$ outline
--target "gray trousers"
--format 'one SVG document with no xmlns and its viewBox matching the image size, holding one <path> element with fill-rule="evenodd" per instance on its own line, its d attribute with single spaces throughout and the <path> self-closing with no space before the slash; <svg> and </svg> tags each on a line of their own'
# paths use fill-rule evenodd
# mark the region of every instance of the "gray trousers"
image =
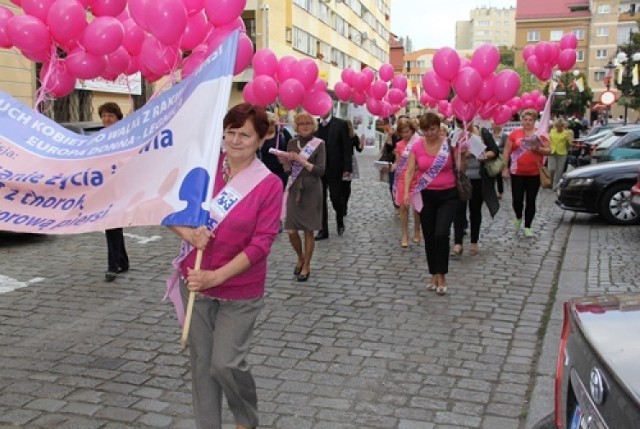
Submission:
<svg viewBox="0 0 640 429">
<path fill-rule="evenodd" d="M 553 188 L 557 185 L 561 178 L 564 172 L 567 156 L 568 155 L 561 155 L 553 154 L 548 156 L 548 168 L 552 177 Z"/>
<path fill-rule="evenodd" d="M 192 377 L 192 392 L 194 415 L 198 429 L 222 429 L 222 395 L 226 396 L 229 408 L 238 424 L 251 428 L 258 427 L 257 395 L 255 383 L 246 360 L 256 319 L 263 306 L 263 298 L 235 301 L 222 301 L 197 294 L 195 302 L 188 340 L 190 353 Z M 188 290 L 182 281 L 181 292 L 185 306 L 188 301 Z"/>
</svg>

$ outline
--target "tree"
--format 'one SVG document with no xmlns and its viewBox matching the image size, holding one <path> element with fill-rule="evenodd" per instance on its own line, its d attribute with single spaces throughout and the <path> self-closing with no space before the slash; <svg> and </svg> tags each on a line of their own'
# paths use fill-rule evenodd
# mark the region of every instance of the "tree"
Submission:
<svg viewBox="0 0 640 429">
<path fill-rule="evenodd" d="M 590 87 L 586 83 L 585 75 L 582 73 L 575 75 L 571 72 L 566 72 L 561 74 L 557 79 L 558 84 L 556 88 L 551 110 L 552 115 L 576 116 L 582 117 L 586 109 L 589 108 L 593 98 L 593 93 Z M 550 88 L 551 81 L 545 85 L 542 93 L 548 97 Z M 579 79 L 582 79 L 583 90 L 581 92 L 579 86 Z"/>
<path fill-rule="evenodd" d="M 526 92 L 530 92 L 536 89 L 541 89 L 542 83 L 532 74 L 528 70 L 525 64 L 524 64 L 516 68 L 513 69 L 520 76 L 521 84 L 519 94 Z"/>
<path fill-rule="evenodd" d="M 508 68 L 513 68 L 515 63 L 515 50 L 513 47 L 499 46 L 500 64 Z"/>
<path fill-rule="evenodd" d="M 618 67 L 622 67 L 622 80 L 618 82 L 617 73 L 612 79 L 615 83 L 615 87 L 621 92 L 622 96 L 618 101 L 619 104 L 631 109 L 640 110 L 640 85 L 634 85 L 633 78 L 633 69 L 640 61 L 634 61 L 634 54 L 640 52 L 640 33 L 630 30 L 629 38 L 627 43 L 618 46 L 618 51 L 624 54 L 625 58 Z M 638 22 L 640 26 L 640 19 Z"/>
</svg>

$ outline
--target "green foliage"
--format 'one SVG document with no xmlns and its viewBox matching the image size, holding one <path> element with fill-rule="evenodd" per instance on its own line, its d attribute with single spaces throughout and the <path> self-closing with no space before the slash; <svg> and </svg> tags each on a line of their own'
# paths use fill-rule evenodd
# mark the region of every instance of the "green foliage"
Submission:
<svg viewBox="0 0 640 429">
<path fill-rule="evenodd" d="M 587 84 L 585 75 L 581 72 L 577 77 L 571 72 L 565 72 L 559 76 L 554 98 L 551 108 L 552 115 L 562 115 L 571 116 L 575 115 L 581 117 L 589 107 L 593 98 L 593 93 L 591 89 Z M 576 83 L 574 83 L 581 77 L 584 84 L 584 91 L 580 92 Z M 550 83 L 547 83 L 542 91 L 545 96 L 549 96 Z"/>
<path fill-rule="evenodd" d="M 513 47 L 499 46 L 500 64 L 508 68 L 513 68 L 515 63 L 515 48 Z"/>
<path fill-rule="evenodd" d="M 621 92 L 622 96 L 618 101 L 619 104 L 635 110 L 640 110 L 640 85 L 633 85 L 632 71 L 635 64 L 640 62 L 634 62 L 632 58 L 634 53 L 640 52 L 640 32 L 633 32 L 630 34 L 629 43 L 618 46 L 618 52 L 624 52 L 627 56 L 627 60 L 622 64 L 623 70 L 622 79 L 619 84 L 617 80 L 617 70 L 615 76 L 613 76 L 612 81 L 615 82 L 615 87 Z"/>
<path fill-rule="evenodd" d="M 530 92 L 536 89 L 541 89 L 542 83 L 532 74 L 527 69 L 525 64 L 524 64 L 514 69 L 514 70 L 520 77 L 521 82 L 521 86 L 519 92 L 520 95 L 525 92 Z"/>
</svg>

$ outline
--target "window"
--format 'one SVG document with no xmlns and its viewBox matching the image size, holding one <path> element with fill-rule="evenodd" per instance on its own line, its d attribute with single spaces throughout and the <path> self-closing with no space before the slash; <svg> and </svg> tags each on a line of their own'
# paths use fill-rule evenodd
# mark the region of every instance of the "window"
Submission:
<svg viewBox="0 0 640 429">
<path fill-rule="evenodd" d="M 481 26 L 486 26 L 490 25 L 490 22 L 486 20 L 480 20 L 479 22 L 478 20 L 478 25 Z"/>
<path fill-rule="evenodd" d="M 563 35 L 563 30 L 552 30 L 550 33 L 550 41 L 560 41 Z"/>
<path fill-rule="evenodd" d="M 585 31 L 582 29 L 575 29 L 577 30 L 573 30 L 572 33 L 575 34 L 577 39 L 580 40 L 584 40 L 585 36 Z"/>
<path fill-rule="evenodd" d="M 597 49 L 596 52 L 596 59 L 606 59 L 607 57 L 607 50 L 605 49 Z"/>
<path fill-rule="evenodd" d="M 594 81 L 600 81 L 598 82 L 604 81 L 605 76 L 605 72 L 603 71 L 597 71 L 595 72 L 594 73 Z"/>
<path fill-rule="evenodd" d="M 576 61 L 579 62 L 583 62 L 584 60 L 584 51 L 580 50 L 576 50 Z"/>
<path fill-rule="evenodd" d="M 538 31 L 531 31 L 527 33 L 527 41 L 530 42 L 535 42 L 540 41 L 540 32 Z"/>
<path fill-rule="evenodd" d="M 292 47 L 295 49 L 314 57 L 317 55 L 317 39 L 306 32 L 298 28 L 294 27 L 293 30 L 293 34 Z"/>
<path fill-rule="evenodd" d="M 598 27 L 597 32 L 597 36 L 600 37 L 604 37 L 609 36 L 609 28 L 607 27 Z"/>
<path fill-rule="evenodd" d="M 608 4 L 600 4 L 597 9 L 597 13 L 602 14 L 606 14 L 610 13 L 610 5 Z"/>
</svg>

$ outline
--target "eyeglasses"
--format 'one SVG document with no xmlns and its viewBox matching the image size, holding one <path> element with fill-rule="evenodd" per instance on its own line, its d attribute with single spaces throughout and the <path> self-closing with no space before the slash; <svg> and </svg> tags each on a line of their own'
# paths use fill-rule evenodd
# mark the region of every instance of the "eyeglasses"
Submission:
<svg viewBox="0 0 640 429">
<path fill-rule="evenodd" d="M 309 126 L 313 125 L 313 122 L 300 122 L 302 123 L 297 123 L 298 126 Z"/>
</svg>

